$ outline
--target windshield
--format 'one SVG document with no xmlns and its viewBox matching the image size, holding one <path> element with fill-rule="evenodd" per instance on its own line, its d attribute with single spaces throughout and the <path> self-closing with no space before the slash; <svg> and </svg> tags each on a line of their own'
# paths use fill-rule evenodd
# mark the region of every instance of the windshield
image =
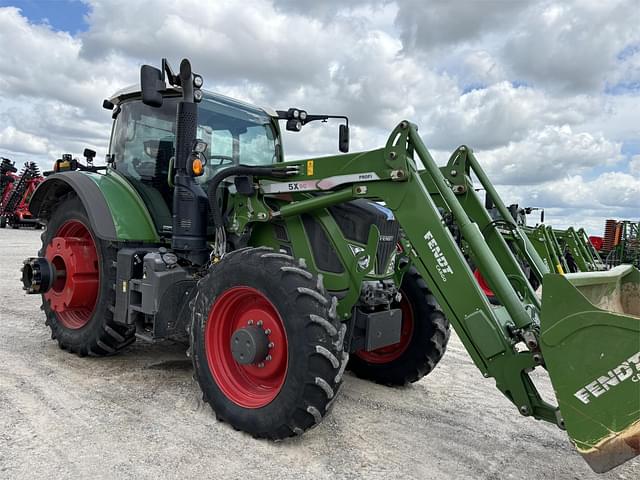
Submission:
<svg viewBox="0 0 640 480">
<path fill-rule="evenodd" d="M 205 176 L 200 178 L 199 182 L 206 182 L 220 167 L 240 164 L 249 165 L 267 165 L 277 161 L 276 136 L 270 117 L 261 111 L 221 98 L 206 96 L 199 105 L 199 116 L 198 137 L 208 144 L 205 156 L 209 168 L 205 168 Z M 110 151 L 114 158 L 117 169 L 126 175 L 139 180 L 166 174 L 168 170 L 168 160 L 174 155 L 175 141 L 175 124 L 176 108 L 179 98 L 165 98 L 162 108 L 155 108 L 144 105 L 139 101 L 125 102 L 115 124 Z"/>
<path fill-rule="evenodd" d="M 209 146 L 205 154 L 212 166 L 227 164 L 260 165 L 267 165 L 276 161 L 276 138 L 270 118 L 259 110 L 254 111 L 240 108 L 223 100 L 205 97 L 199 107 L 199 119 L 198 138 L 206 142 Z"/>
<path fill-rule="evenodd" d="M 114 124 L 109 152 L 112 156 L 116 170 L 128 178 L 147 203 L 153 205 L 151 213 L 158 225 L 167 223 L 166 218 L 172 206 L 173 189 L 169 186 L 168 177 L 170 160 L 175 154 L 176 109 L 179 97 L 164 98 L 162 107 L 156 108 L 145 105 L 138 99 L 124 102 Z M 237 103 L 229 99 L 206 95 L 199 105 L 198 137 L 209 145 L 203 155 L 207 159 L 204 175 L 196 178 L 199 183 L 206 184 L 220 169 L 233 165 L 268 165 L 277 161 L 277 137 L 271 118 L 261 110 Z M 159 206 L 160 196 L 164 200 Z"/>
</svg>

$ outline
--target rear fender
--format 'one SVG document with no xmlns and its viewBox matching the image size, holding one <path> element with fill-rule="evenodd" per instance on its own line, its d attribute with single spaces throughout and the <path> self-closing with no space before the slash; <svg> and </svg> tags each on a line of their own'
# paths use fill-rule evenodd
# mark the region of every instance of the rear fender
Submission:
<svg viewBox="0 0 640 480">
<path fill-rule="evenodd" d="M 48 220 L 62 197 L 69 192 L 74 192 L 81 200 L 87 212 L 93 233 L 100 239 L 111 241 L 159 242 L 160 240 L 151 216 L 143 201 L 135 190 L 124 178 L 112 171 L 105 174 L 73 171 L 53 174 L 38 186 L 30 200 L 29 209 L 35 217 Z"/>
</svg>

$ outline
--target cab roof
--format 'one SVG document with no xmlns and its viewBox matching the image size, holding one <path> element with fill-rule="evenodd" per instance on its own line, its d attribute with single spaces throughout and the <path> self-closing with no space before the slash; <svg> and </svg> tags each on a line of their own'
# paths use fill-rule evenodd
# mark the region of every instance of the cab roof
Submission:
<svg viewBox="0 0 640 480">
<path fill-rule="evenodd" d="M 241 108 L 253 110 L 258 110 L 271 117 L 277 118 L 278 115 L 274 109 L 269 107 L 261 107 L 229 97 L 225 95 L 206 90 L 202 90 L 206 96 L 215 100 L 220 100 L 225 103 L 233 104 Z M 134 84 L 117 91 L 108 100 L 115 105 L 118 105 L 124 101 L 133 98 L 137 98 L 141 97 L 141 91 L 139 85 Z M 176 96 L 181 94 L 181 89 L 174 87 L 168 87 L 161 93 L 165 96 Z"/>
</svg>

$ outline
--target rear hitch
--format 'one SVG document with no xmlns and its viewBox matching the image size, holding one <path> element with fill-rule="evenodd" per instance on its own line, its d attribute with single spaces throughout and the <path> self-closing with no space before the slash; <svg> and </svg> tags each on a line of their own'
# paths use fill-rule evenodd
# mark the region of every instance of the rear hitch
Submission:
<svg viewBox="0 0 640 480">
<path fill-rule="evenodd" d="M 47 292 L 51 287 L 56 279 L 57 273 L 55 268 L 45 257 L 31 257 L 23 260 L 23 267 L 21 267 L 23 288 L 28 294 L 42 294 Z"/>
</svg>

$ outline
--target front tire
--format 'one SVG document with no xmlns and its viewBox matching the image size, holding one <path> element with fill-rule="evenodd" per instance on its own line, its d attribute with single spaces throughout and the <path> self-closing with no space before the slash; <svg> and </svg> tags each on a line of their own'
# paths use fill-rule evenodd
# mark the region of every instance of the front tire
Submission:
<svg viewBox="0 0 640 480">
<path fill-rule="evenodd" d="M 81 201 L 72 193 L 58 204 L 52 214 L 42 235 L 42 248 L 39 252 L 39 256 L 45 257 L 56 266 L 57 270 L 66 272 L 64 277 L 56 280 L 50 290 L 42 295 L 42 307 L 46 316 L 46 325 L 50 326 L 52 338 L 58 340 L 59 347 L 82 356 L 102 356 L 115 353 L 134 341 L 135 328 L 114 323 L 113 311 L 115 304 L 116 261 L 117 251 L 108 242 L 98 239 L 91 230 L 90 222 Z"/>
<path fill-rule="evenodd" d="M 290 256 L 262 247 L 238 250 L 227 255 L 199 283 L 194 306 L 191 333 L 192 357 L 197 380 L 203 392 L 203 399 L 210 404 L 218 418 L 258 438 L 280 439 L 302 433 L 318 424 L 329 410 L 338 393 L 348 356 L 343 347 L 346 327 L 337 320 L 336 300 L 328 296 L 320 280 Z M 263 343 L 268 350 L 241 352 L 235 347 L 242 335 L 253 344 Z"/>
<path fill-rule="evenodd" d="M 398 343 L 369 352 L 360 350 L 350 357 L 349 368 L 356 376 L 385 385 L 400 386 L 417 381 L 431 372 L 444 355 L 450 334 L 450 326 L 443 313 L 438 309 L 435 299 L 427 287 L 424 281 L 415 268 L 411 267 L 404 277 L 401 287 L 402 299 L 399 305 L 402 311 L 401 339 Z"/>
</svg>

